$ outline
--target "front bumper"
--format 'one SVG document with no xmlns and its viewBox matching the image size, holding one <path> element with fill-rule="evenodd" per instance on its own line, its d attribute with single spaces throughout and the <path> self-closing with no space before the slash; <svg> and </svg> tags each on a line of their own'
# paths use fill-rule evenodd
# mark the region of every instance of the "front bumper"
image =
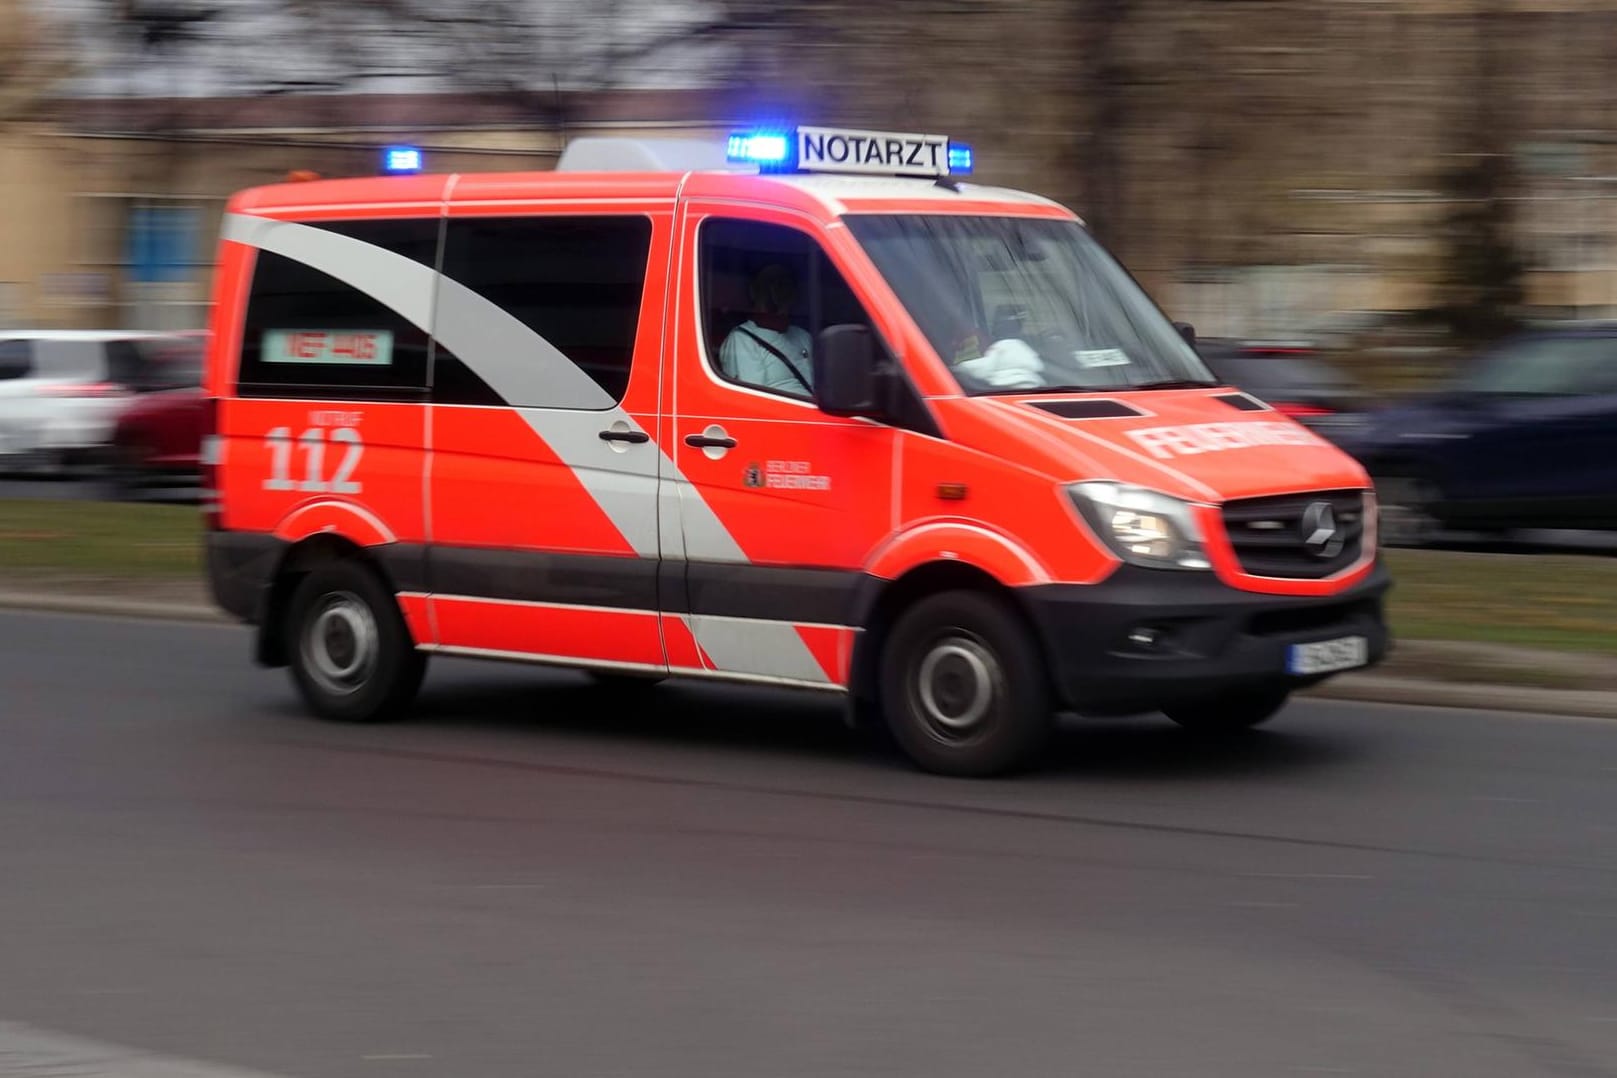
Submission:
<svg viewBox="0 0 1617 1078">
<path fill-rule="evenodd" d="M 1237 690 L 1279 687 L 1304 688 L 1332 675 L 1294 676 L 1286 668 L 1288 646 L 1355 635 L 1367 639 L 1371 664 L 1385 656 L 1389 641 L 1382 604 L 1391 580 L 1379 563 L 1370 577 L 1344 592 L 1324 597 L 1294 597 L 1258 594 L 1232 588 L 1211 575 L 1125 567 L 1098 585 L 1044 585 L 1019 590 L 1040 637 L 1058 694 L 1067 708 L 1087 714 L 1136 714 Z M 1129 639 L 1142 628 L 1158 635 L 1149 647 Z"/>
</svg>

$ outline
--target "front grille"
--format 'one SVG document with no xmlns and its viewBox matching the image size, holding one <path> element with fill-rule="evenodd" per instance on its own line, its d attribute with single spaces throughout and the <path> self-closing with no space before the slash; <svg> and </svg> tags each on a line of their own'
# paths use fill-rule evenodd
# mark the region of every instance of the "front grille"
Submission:
<svg viewBox="0 0 1617 1078">
<path fill-rule="evenodd" d="M 1222 510 L 1225 529 L 1243 572 L 1266 577 L 1317 579 L 1337 574 L 1360 560 L 1364 536 L 1364 493 L 1360 491 L 1331 491 L 1229 502 Z"/>
</svg>

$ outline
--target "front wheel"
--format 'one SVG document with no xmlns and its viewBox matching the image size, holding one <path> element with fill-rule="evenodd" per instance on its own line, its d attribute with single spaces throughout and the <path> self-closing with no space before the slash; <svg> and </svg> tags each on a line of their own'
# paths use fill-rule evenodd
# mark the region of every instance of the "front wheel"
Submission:
<svg viewBox="0 0 1617 1078">
<path fill-rule="evenodd" d="M 1051 732 L 1053 717 L 1049 682 L 1037 643 L 1017 613 L 1002 600 L 978 592 L 958 591 L 937 594 L 917 602 L 897 619 L 883 651 L 880 678 L 880 699 L 886 723 L 896 742 L 919 767 L 935 773 L 959 776 L 986 776 L 1010 771 L 1028 764 Z"/>
<path fill-rule="evenodd" d="M 1234 692 L 1204 700 L 1172 706 L 1163 710 L 1168 718 L 1186 729 L 1200 733 L 1226 733 L 1249 729 L 1268 721 L 1283 708 L 1289 697 L 1289 691 L 1284 689 L 1264 689 Z"/>
<path fill-rule="evenodd" d="M 287 651 L 294 680 L 307 705 L 320 717 L 343 722 L 378 722 L 397 717 L 407 709 L 418 689 L 425 671 L 425 656 L 416 650 L 395 598 L 368 567 L 356 561 L 341 561 L 317 567 L 302 580 L 294 591 L 286 625 Z"/>
</svg>

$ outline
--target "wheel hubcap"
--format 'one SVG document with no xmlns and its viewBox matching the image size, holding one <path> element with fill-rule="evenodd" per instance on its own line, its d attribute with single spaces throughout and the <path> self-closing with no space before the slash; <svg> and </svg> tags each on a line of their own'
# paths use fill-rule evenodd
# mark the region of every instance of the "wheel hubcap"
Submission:
<svg viewBox="0 0 1617 1078">
<path fill-rule="evenodd" d="M 379 655 L 379 639 L 376 621 L 368 606 L 351 593 L 343 592 L 324 597 L 306 629 L 302 644 L 305 667 L 320 687 L 330 693 L 341 695 L 353 693 L 362 687 L 374 671 Z"/>
<path fill-rule="evenodd" d="M 937 642 L 926 654 L 917 668 L 916 695 L 921 715 L 935 734 L 949 740 L 959 740 L 974 734 L 990 714 L 1001 677 L 999 664 L 993 653 L 977 640 L 962 636 L 951 636 Z"/>
</svg>

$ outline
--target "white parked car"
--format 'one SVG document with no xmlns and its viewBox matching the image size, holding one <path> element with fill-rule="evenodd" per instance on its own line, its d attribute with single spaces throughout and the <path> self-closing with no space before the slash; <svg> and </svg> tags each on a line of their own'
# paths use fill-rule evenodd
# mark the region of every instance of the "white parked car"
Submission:
<svg viewBox="0 0 1617 1078">
<path fill-rule="evenodd" d="M 137 393 L 194 383 L 200 371 L 200 336 L 122 331 L 0 331 L 0 472 L 57 472 L 102 459 L 119 416 Z"/>
</svg>

